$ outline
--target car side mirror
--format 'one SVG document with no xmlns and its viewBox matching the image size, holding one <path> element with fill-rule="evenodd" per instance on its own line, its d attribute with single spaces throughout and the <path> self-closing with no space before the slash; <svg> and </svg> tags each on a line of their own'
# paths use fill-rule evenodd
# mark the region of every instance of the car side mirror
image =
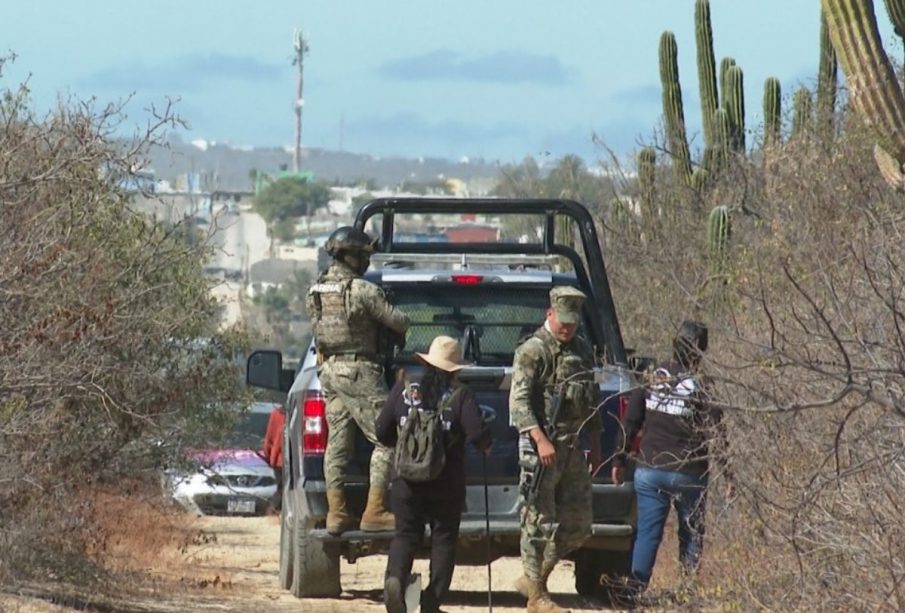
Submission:
<svg viewBox="0 0 905 613">
<path fill-rule="evenodd" d="M 246 372 L 246 385 L 284 392 L 289 392 L 295 377 L 294 369 L 283 369 L 283 358 L 281 352 L 273 350 L 256 350 L 248 357 Z"/>
</svg>

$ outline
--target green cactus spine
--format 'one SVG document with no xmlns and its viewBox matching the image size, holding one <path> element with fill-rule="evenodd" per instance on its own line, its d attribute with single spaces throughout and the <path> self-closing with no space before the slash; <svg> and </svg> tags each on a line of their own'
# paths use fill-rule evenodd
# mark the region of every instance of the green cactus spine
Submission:
<svg viewBox="0 0 905 613">
<path fill-rule="evenodd" d="M 781 85 L 779 80 L 774 77 L 769 77 L 765 80 L 764 87 L 763 112 L 764 116 L 764 144 L 768 147 L 779 145 L 781 142 Z"/>
<path fill-rule="evenodd" d="M 709 0 L 696 0 L 695 9 L 695 28 L 699 87 L 705 147 L 712 147 L 716 138 L 715 115 L 719 103 L 717 87 L 715 57 L 713 49 L 713 36 L 710 13 Z"/>
<path fill-rule="evenodd" d="M 728 206 L 721 205 L 713 208 L 708 217 L 707 229 L 708 255 L 712 271 L 716 276 L 725 274 L 731 235 L 731 216 Z"/>
<path fill-rule="evenodd" d="M 811 92 L 805 87 L 801 86 L 795 93 L 793 97 L 793 115 L 791 137 L 797 139 L 810 135 L 812 131 L 813 111 L 813 101 Z"/>
<path fill-rule="evenodd" d="M 652 221 L 656 216 L 655 185 L 656 153 L 654 147 L 643 147 L 638 154 L 637 163 L 639 190 L 640 210 L 642 218 L 645 222 Z"/>
<path fill-rule="evenodd" d="M 745 138 L 745 117 L 743 72 L 740 66 L 732 65 L 727 72 L 726 110 L 729 116 L 731 128 L 731 144 L 732 150 L 738 153 L 744 153 L 746 149 Z"/>
<path fill-rule="evenodd" d="M 892 65 L 882 46 L 872 0 L 821 0 L 833 46 L 850 85 L 849 97 L 852 105 L 862 120 L 872 131 L 880 146 L 901 164 L 905 162 L 905 95 L 896 79 Z"/>
<path fill-rule="evenodd" d="M 667 30 L 661 35 L 659 50 L 659 58 L 663 108 L 669 145 L 677 173 L 686 185 L 691 185 L 692 175 L 692 166 L 685 125 L 684 112 L 677 60 L 677 46 L 674 34 Z"/>
<path fill-rule="evenodd" d="M 834 119 L 837 85 L 837 58 L 829 34 L 825 14 L 821 13 L 820 40 L 820 55 L 817 90 L 817 129 L 823 137 L 831 138 L 834 133 Z"/>
</svg>

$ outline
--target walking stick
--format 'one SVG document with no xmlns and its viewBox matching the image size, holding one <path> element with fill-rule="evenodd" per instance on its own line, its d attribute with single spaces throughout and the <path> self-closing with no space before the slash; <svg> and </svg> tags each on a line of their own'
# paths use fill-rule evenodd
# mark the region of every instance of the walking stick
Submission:
<svg viewBox="0 0 905 613">
<path fill-rule="evenodd" d="M 492 595 L 491 546 L 489 515 L 489 499 L 487 473 L 487 457 L 486 453 L 482 453 L 483 478 L 484 484 L 485 520 L 487 564 L 488 588 L 488 609 L 489 613 L 493 612 Z"/>
</svg>

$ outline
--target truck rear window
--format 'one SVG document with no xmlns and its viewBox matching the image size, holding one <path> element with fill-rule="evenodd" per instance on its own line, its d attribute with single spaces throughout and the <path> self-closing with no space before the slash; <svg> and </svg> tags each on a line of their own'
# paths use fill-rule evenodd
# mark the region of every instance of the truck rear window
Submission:
<svg viewBox="0 0 905 613">
<path fill-rule="evenodd" d="M 458 339 L 462 344 L 466 359 L 481 365 L 511 365 L 514 351 L 519 339 L 531 333 L 543 323 L 548 302 L 548 287 L 503 287 L 487 285 L 466 286 L 449 284 L 425 286 L 420 284 L 416 286 L 397 286 L 392 288 L 392 301 L 410 316 L 412 323 L 406 338 L 406 346 L 397 359 L 403 363 L 413 361 L 415 352 L 426 352 L 434 337 L 444 335 Z"/>
</svg>

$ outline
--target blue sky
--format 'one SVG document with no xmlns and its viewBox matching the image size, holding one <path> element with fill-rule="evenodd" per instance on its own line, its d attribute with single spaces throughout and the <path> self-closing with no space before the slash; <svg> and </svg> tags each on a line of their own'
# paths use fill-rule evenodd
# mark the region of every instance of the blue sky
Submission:
<svg viewBox="0 0 905 613">
<path fill-rule="evenodd" d="M 593 132 L 620 155 L 649 140 L 661 116 L 657 52 L 659 36 L 666 29 L 676 32 L 686 113 L 692 138 L 700 131 L 693 24 L 694 0 L 388 0 L 272 1 L 253 4 L 231 0 L 158 1 L 148 2 L 9 0 L 16 5 L 0 23 L 1 45 L 20 56 L 3 74 L 3 85 L 11 88 L 27 77 L 36 107 L 49 108 L 60 94 L 113 102 L 133 94 L 128 120 L 141 123 L 147 105 L 178 97 L 177 111 L 192 124 L 183 140 L 204 139 L 241 145 L 284 146 L 293 143 L 295 70 L 291 64 L 293 28 L 301 28 L 311 47 L 305 63 L 304 145 L 386 156 L 480 157 L 504 161 L 577 153 L 591 161 L 604 155 L 591 141 Z M 717 59 L 731 55 L 744 70 L 748 127 L 759 126 L 763 81 L 768 75 L 780 78 L 786 105 L 797 84 L 813 85 L 817 75 L 819 0 L 710 0 Z M 886 48 L 895 59 L 903 56 L 901 43 L 893 34 L 881 2 L 875 2 Z"/>
</svg>

